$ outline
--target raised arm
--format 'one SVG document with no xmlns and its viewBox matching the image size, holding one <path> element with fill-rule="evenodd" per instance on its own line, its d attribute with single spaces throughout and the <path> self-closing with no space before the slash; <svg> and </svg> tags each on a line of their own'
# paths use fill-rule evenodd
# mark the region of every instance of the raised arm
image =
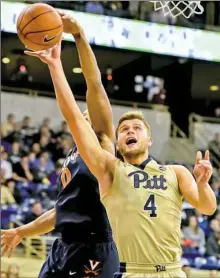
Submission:
<svg viewBox="0 0 220 278">
<path fill-rule="evenodd" d="M 208 182 L 212 174 L 212 169 L 209 158 L 209 152 L 207 151 L 203 160 L 201 152 L 197 153 L 196 161 L 193 173 L 194 177 L 192 175 L 186 167 L 174 165 L 173 168 L 176 174 L 178 181 L 180 190 L 185 200 L 188 202 L 200 212 L 206 215 L 213 215 L 217 207 L 216 199 L 215 195 Z"/>
<path fill-rule="evenodd" d="M 87 40 L 84 32 L 82 28 L 76 20 L 67 15 L 60 13 L 63 20 L 64 28 L 64 32 L 71 33 L 74 37 L 76 44 L 79 56 L 80 64 L 86 81 L 87 87 L 87 92 L 86 96 L 89 113 L 93 128 L 96 133 L 103 133 L 109 137 L 114 142 L 114 131 L 112 111 L 108 98 L 102 83 L 100 70 L 99 70 L 95 56 Z"/>
<path fill-rule="evenodd" d="M 2 255 L 3 255 L 8 252 L 8 256 L 9 258 L 12 254 L 16 246 L 20 243 L 22 239 L 26 237 L 37 236 L 45 234 L 50 232 L 55 229 L 54 228 L 55 218 L 56 214 L 55 209 L 51 209 L 43 214 L 35 220 L 27 224 L 14 229 L 5 230 L 1 230 L 1 239 Z"/>
<path fill-rule="evenodd" d="M 110 186 L 112 179 L 114 168 L 116 162 L 116 158 L 112 155 L 102 149 L 96 136 L 89 123 L 85 119 L 82 114 L 77 105 L 71 90 L 65 76 L 60 58 L 60 45 L 58 45 L 51 50 L 36 52 L 31 52 L 27 51 L 24 53 L 34 56 L 38 57 L 44 62 L 48 64 L 48 65 L 53 82 L 56 94 L 57 101 L 61 111 L 69 126 L 72 135 L 77 146 L 78 150 L 80 154 L 92 173 L 94 174 L 101 184 L 105 184 L 105 186 Z"/>
</svg>

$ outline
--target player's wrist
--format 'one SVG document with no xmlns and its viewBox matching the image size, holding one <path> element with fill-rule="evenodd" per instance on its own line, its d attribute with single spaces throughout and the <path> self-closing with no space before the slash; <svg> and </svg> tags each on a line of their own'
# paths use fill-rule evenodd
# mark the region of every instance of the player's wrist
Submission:
<svg viewBox="0 0 220 278">
<path fill-rule="evenodd" d="M 15 231 L 17 235 L 21 238 L 25 237 L 24 233 L 25 231 L 23 227 L 21 226 L 22 227 L 15 228 Z"/>
<path fill-rule="evenodd" d="M 47 63 L 47 64 L 50 69 L 52 69 L 56 68 L 61 65 L 62 65 L 62 63 L 60 57 L 59 58 L 53 59 L 51 59 L 53 60 Z"/>
<path fill-rule="evenodd" d="M 196 181 L 198 187 L 201 188 L 205 188 L 209 186 L 208 182 Z"/>
<path fill-rule="evenodd" d="M 74 39 L 80 38 L 84 36 L 84 32 L 82 28 L 81 28 L 76 32 L 77 31 L 72 32 L 72 36 L 73 34 Z"/>
</svg>

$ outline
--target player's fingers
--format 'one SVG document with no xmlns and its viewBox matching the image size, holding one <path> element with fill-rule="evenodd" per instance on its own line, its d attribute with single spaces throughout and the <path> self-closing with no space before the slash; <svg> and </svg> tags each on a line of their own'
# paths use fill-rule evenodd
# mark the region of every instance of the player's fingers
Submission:
<svg viewBox="0 0 220 278">
<path fill-rule="evenodd" d="M 205 173 L 206 178 L 210 177 L 212 173 L 211 170 L 207 170 L 206 175 Z"/>
<path fill-rule="evenodd" d="M 209 161 L 210 159 L 210 154 L 208 150 L 206 150 L 204 159 Z"/>
<path fill-rule="evenodd" d="M 206 160 L 200 160 L 199 163 L 200 165 L 209 166 L 211 167 L 211 165 L 210 161 Z"/>
<path fill-rule="evenodd" d="M 27 55 L 35 57 L 39 57 L 40 54 L 36 52 L 28 51 L 25 50 L 24 53 Z"/>
<path fill-rule="evenodd" d="M 1 229 L 1 235 L 4 235 L 6 232 L 6 230 Z"/>
<path fill-rule="evenodd" d="M 8 246 L 6 245 L 2 248 L 1 255 L 2 256 L 4 256 L 8 250 Z"/>
<path fill-rule="evenodd" d="M 9 250 L 8 257 L 9 259 L 12 255 L 14 251 L 15 247 L 10 247 Z"/>
<path fill-rule="evenodd" d="M 5 243 L 3 239 L 1 237 L 1 250 L 5 245 Z"/>
<path fill-rule="evenodd" d="M 61 17 L 65 15 L 66 14 L 62 11 L 58 11 L 58 12 Z"/>
<path fill-rule="evenodd" d="M 198 151 L 196 157 L 196 163 L 197 165 L 202 158 L 202 154 L 201 151 Z"/>
</svg>

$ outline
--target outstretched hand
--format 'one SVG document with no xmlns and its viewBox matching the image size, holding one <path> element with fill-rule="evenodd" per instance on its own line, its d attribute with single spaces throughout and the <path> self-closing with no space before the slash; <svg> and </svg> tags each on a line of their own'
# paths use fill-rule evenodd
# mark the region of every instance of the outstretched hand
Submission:
<svg viewBox="0 0 220 278">
<path fill-rule="evenodd" d="M 1 256 L 2 256 L 7 253 L 8 253 L 8 258 L 10 258 L 13 253 L 14 250 L 17 245 L 21 242 L 22 238 L 22 237 L 19 236 L 16 230 L 17 229 L 10 229 L 8 230 L 1 230 L 1 249 L 2 251 Z"/>
<path fill-rule="evenodd" d="M 24 53 L 30 56 L 36 57 L 40 59 L 43 62 L 49 65 L 53 64 L 55 61 L 60 60 L 61 52 L 61 42 L 60 42 L 52 48 L 45 50 L 35 51 L 31 51 L 25 50 Z"/>
<path fill-rule="evenodd" d="M 212 175 L 212 166 L 210 162 L 210 160 L 209 151 L 206 151 L 203 159 L 202 154 L 199 150 L 199 152 L 197 152 L 195 166 L 193 172 L 194 178 L 195 176 L 196 181 L 199 186 L 202 185 L 202 186 L 206 185 L 209 181 Z"/>
<path fill-rule="evenodd" d="M 78 22 L 72 17 L 68 15 L 63 12 L 59 12 L 59 16 L 60 15 L 63 22 L 63 29 L 64 33 L 69 33 L 74 35 L 75 36 L 79 36 L 82 30 L 82 28 Z"/>
</svg>

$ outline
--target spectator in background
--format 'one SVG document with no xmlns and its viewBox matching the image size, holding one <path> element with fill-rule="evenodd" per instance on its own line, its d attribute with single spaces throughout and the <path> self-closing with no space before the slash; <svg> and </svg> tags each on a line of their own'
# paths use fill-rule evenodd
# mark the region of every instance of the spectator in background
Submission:
<svg viewBox="0 0 220 278">
<path fill-rule="evenodd" d="M 16 202 L 13 196 L 8 187 L 2 184 L 1 187 L 1 205 L 17 204 L 16 203 Z"/>
<path fill-rule="evenodd" d="M 35 128 L 31 126 L 31 118 L 29 116 L 25 116 L 23 119 L 21 127 L 21 133 L 23 138 L 26 145 L 29 146 L 33 143 L 33 137 L 35 133 Z"/>
<path fill-rule="evenodd" d="M 70 136 L 70 132 L 67 124 L 66 121 L 62 121 L 61 124 L 61 129 L 56 135 L 57 141 L 60 142 L 61 140 L 61 138 L 63 138 L 67 136 Z"/>
<path fill-rule="evenodd" d="M 51 119 L 47 117 L 45 119 L 44 117 L 43 124 L 42 125 L 48 128 L 48 129 L 50 133 L 52 138 L 54 135 L 54 133 L 51 127 Z"/>
<path fill-rule="evenodd" d="M 212 181 L 211 186 L 215 194 L 217 201 L 218 205 L 220 202 L 220 178 L 218 177 L 213 177 Z"/>
<path fill-rule="evenodd" d="M 212 219 L 210 223 L 210 233 L 213 233 L 220 228 L 220 224 L 217 219 Z"/>
<path fill-rule="evenodd" d="M 34 143 L 32 147 L 32 152 L 36 155 L 34 156 L 39 157 L 41 152 L 41 149 L 39 143 Z"/>
<path fill-rule="evenodd" d="M 74 143 L 73 142 L 72 137 L 68 136 L 64 136 L 61 140 L 60 144 L 56 150 L 57 151 L 53 153 L 53 160 L 56 161 L 61 158 L 66 158 L 67 154 L 68 154 L 70 149 L 72 148 Z"/>
<path fill-rule="evenodd" d="M 19 278 L 19 266 L 15 263 L 11 264 L 10 264 L 8 268 L 8 278 Z"/>
<path fill-rule="evenodd" d="M 211 156 L 211 159 L 214 167 L 219 168 L 220 166 L 220 133 L 216 133 L 215 136 L 215 138 L 211 141 L 209 143 L 208 148 L 210 152 Z"/>
<path fill-rule="evenodd" d="M 191 240 L 191 246 L 193 252 L 193 250 L 197 250 L 201 253 L 199 254 L 204 254 L 205 252 L 205 235 L 203 230 L 199 227 L 197 219 L 195 216 L 191 216 L 189 219 L 189 225 L 183 229 L 184 238 L 187 240 Z"/>
<path fill-rule="evenodd" d="M 47 125 L 41 125 L 41 126 L 38 133 L 35 134 L 34 138 L 34 142 L 40 143 L 39 142 L 40 138 L 43 136 L 49 137 L 50 139 L 51 135 L 50 131 Z"/>
<path fill-rule="evenodd" d="M 15 141 L 20 141 L 18 142 L 22 141 L 23 142 L 24 137 L 21 132 L 21 124 L 17 123 L 15 123 L 15 127 L 13 132 L 6 137 L 5 138 L 6 141 L 12 143 Z"/>
<path fill-rule="evenodd" d="M 3 271 L 1 271 L 1 276 L 0 277 L 3 278 L 8 278 L 7 272 Z"/>
<path fill-rule="evenodd" d="M 49 151 L 53 152 L 53 146 L 51 142 L 50 141 L 50 136 L 46 135 L 42 135 L 40 139 L 39 144 L 42 152 L 43 151 Z"/>
<path fill-rule="evenodd" d="M 15 129 L 15 115 L 13 114 L 8 114 L 6 123 L 3 123 L 1 127 L 2 131 L 2 136 L 5 137 L 6 137 L 12 133 Z"/>
<path fill-rule="evenodd" d="M 48 177 L 50 173 L 51 174 L 54 169 L 54 166 L 52 162 L 49 158 L 49 154 L 47 152 L 43 152 L 40 157 L 33 166 L 34 168 L 33 167 L 34 182 L 38 183 L 42 183 L 47 184 L 49 183 Z"/>
<path fill-rule="evenodd" d="M 104 8 L 102 4 L 101 5 L 100 1 L 86 1 L 85 10 L 85 12 L 99 14 L 104 15 Z"/>
<path fill-rule="evenodd" d="M 35 128 L 31 126 L 31 118 L 29 116 L 25 116 L 22 121 L 21 127 L 21 131 L 24 136 L 33 136 L 35 129 Z"/>
<path fill-rule="evenodd" d="M 60 175 L 62 168 L 63 163 L 64 161 L 63 159 L 59 159 L 56 163 L 55 168 L 55 170 L 50 174 L 49 179 L 51 183 L 52 184 L 56 184 L 57 182 L 57 180 Z"/>
<path fill-rule="evenodd" d="M 20 159 L 21 153 L 21 146 L 19 142 L 17 141 L 16 141 L 12 144 L 11 151 L 9 153 L 9 160 L 12 164 L 12 165 L 17 163 L 20 162 L 21 158 Z"/>
<path fill-rule="evenodd" d="M 206 250 L 207 255 L 215 262 L 219 262 L 220 264 L 220 228 L 218 228 L 214 233 L 210 235 L 207 241 Z"/>
<path fill-rule="evenodd" d="M 29 168 L 29 159 L 27 154 L 25 153 L 24 152 L 21 156 L 21 161 L 13 165 L 13 178 L 15 181 L 22 182 L 32 181 L 33 180 L 33 176 Z"/>
<path fill-rule="evenodd" d="M 14 180 L 11 179 L 6 181 L 6 185 L 10 192 L 14 198 L 17 204 L 20 204 L 22 200 L 22 198 L 20 192 L 16 186 L 16 184 Z"/>
<path fill-rule="evenodd" d="M 8 156 L 3 146 L 1 146 L 1 175 L 3 175 L 6 180 L 12 178 L 12 166 L 10 162 L 8 161 L 7 160 Z"/>
<path fill-rule="evenodd" d="M 134 19 L 138 19 L 139 17 L 139 11 L 140 1 L 130 1 L 129 7 L 127 8 L 129 8 L 129 12 L 132 18 Z"/>
<path fill-rule="evenodd" d="M 24 220 L 24 224 L 30 223 L 31 222 L 38 218 L 42 213 L 43 215 L 43 209 L 41 203 L 40 203 L 36 201 L 37 202 L 33 203 L 32 208 L 32 213 L 31 213 L 27 215 L 26 216 Z"/>
</svg>

